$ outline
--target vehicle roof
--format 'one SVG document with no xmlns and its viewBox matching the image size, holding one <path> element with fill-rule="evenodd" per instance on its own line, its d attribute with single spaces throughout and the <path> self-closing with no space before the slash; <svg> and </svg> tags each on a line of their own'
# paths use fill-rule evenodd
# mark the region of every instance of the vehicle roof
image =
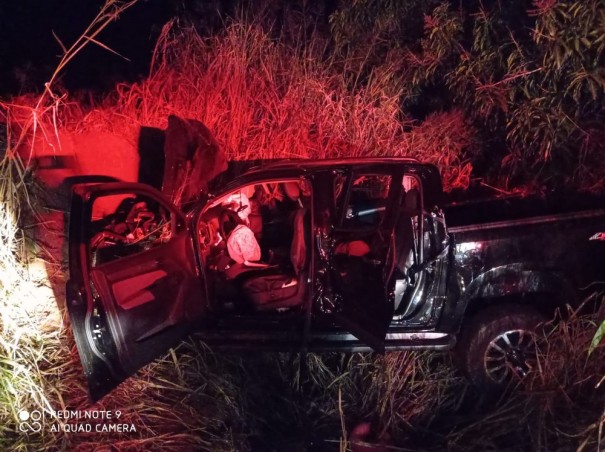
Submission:
<svg viewBox="0 0 605 452">
<path fill-rule="evenodd" d="M 345 165 L 349 166 L 375 164 L 417 164 L 421 163 L 417 159 L 401 157 L 356 157 L 354 158 L 307 159 L 301 158 L 259 159 L 253 160 L 233 160 L 229 162 L 229 168 L 227 172 L 234 172 L 238 175 L 262 170 L 299 168 L 308 169 L 312 169 L 324 167 Z"/>
<path fill-rule="evenodd" d="M 259 166 L 266 168 L 289 166 L 298 167 L 318 167 L 327 166 L 350 165 L 370 164 L 393 163 L 420 163 L 417 159 L 402 157 L 383 157 L 364 157 L 342 158 L 314 159 L 305 159 L 301 158 L 293 159 L 290 158 L 257 160 L 253 161 Z"/>
<path fill-rule="evenodd" d="M 237 160 L 229 161 L 227 170 L 219 175 L 209 183 L 211 192 L 218 188 L 230 187 L 237 183 L 237 180 L 248 179 L 249 176 L 253 177 L 258 174 L 267 172 L 274 173 L 287 172 L 293 170 L 314 171 L 332 167 L 343 167 L 393 165 L 406 165 L 410 167 L 410 171 L 415 173 L 423 179 L 425 187 L 425 199 L 434 204 L 438 203 L 442 194 L 441 178 L 438 169 L 432 164 L 423 163 L 416 159 L 404 157 L 380 157 L 333 158 L 329 159 L 270 159 L 248 160 Z"/>
</svg>

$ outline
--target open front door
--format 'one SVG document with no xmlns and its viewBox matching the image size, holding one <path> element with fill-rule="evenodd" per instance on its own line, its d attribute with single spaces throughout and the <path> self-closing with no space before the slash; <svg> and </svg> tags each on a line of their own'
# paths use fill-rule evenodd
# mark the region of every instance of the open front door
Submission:
<svg viewBox="0 0 605 452">
<path fill-rule="evenodd" d="M 199 278 L 191 238 L 183 217 L 158 191 L 141 184 L 112 183 L 95 185 L 79 185 L 74 188 L 72 202 L 69 243 L 70 263 L 70 280 L 67 287 L 67 306 L 78 349 L 93 401 L 100 398 L 137 370 L 175 345 L 185 336 L 194 321 L 204 314 L 206 305 L 204 291 Z"/>
<path fill-rule="evenodd" d="M 382 168 L 364 168 L 348 174 L 336 175 L 333 183 L 335 198 L 334 208 L 335 224 L 332 230 L 330 244 L 331 264 L 328 271 L 333 293 L 334 306 L 331 314 L 336 322 L 367 345 L 379 352 L 383 352 L 386 334 L 393 316 L 393 300 L 389 293 L 392 264 L 390 256 L 392 245 L 394 201 L 400 196 L 401 188 L 400 176 Z"/>
</svg>

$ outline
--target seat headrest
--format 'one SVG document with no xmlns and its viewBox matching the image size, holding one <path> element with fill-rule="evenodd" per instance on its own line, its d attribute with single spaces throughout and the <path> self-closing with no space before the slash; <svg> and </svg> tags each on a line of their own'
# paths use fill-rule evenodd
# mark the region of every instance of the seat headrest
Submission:
<svg viewBox="0 0 605 452">
<path fill-rule="evenodd" d="M 292 200 L 293 201 L 298 201 L 301 195 L 301 190 L 300 186 L 298 182 L 290 181 L 288 182 L 284 182 L 284 189 L 286 196 Z"/>
</svg>

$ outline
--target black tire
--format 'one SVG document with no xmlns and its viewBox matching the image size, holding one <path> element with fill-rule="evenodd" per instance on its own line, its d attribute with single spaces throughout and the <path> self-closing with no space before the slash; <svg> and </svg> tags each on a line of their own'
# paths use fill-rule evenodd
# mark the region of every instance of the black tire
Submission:
<svg viewBox="0 0 605 452">
<path fill-rule="evenodd" d="M 513 304 L 503 304 L 490 306 L 480 311 L 469 320 L 463 324 L 454 352 L 456 361 L 461 369 L 476 386 L 487 389 L 498 389 L 506 387 L 512 381 L 520 381 L 534 368 L 539 355 L 537 347 L 537 342 L 540 336 L 537 326 L 546 319 L 534 309 L 528 306 Z"/>
</svg>

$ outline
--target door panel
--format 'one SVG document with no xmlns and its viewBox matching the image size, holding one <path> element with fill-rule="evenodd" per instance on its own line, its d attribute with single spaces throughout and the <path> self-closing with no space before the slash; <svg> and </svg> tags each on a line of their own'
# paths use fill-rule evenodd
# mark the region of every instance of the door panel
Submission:
<svg viewBox="0 0 605 452">
<path fill-rule="evenodd" d="M 168 275 L 165 270 L 153 270 L 149 272 L 132 276 L 112 283 L 112 294 L 119 306 L 125 310 L 129 310 L 149 302 L 156 300 L 157 297 L 152 292 L 165 280 Z M 98 279 L 94 275 L 101 273 L 97 270 L 92 272 L 93 281 Z"/>
<path fill-rule="evenodd" d="M 372 251 L 372 256 L 343 256 L 337 255 L 333 257 L 332 274 L 332 282 L 339 301 L 333 315 L 339 324 L 368 345 L 377 351 L 384 351 L 384 339 L 394 311 L 393 302 L 387 294 L 388 283 L 384 278 L 384 267 L 387 251 L 383 250 Z M 371 238 L 365 235 L 366 240 Z"/>
<path fill-rule="evenodd" d="M 68 309 L 78 348 L 93 399 L 98 399 L 134 372 L 178 343 L 187 333 L 195 320 L 199 319 L 205 312 L 204 290 L 199 278 L 190 234 L 180 213 L 155 190 L 140 184 L 118 184 L 75 187 L 70 230 L 70 281 L 68 285 Z M 131 208 L 93 221 L 92 215 L 96 202 L 119 194 L 127 194 L 132 197 Z"/>
<path fill-rule="evenodd" d="M 360 257 L 335 257 L 333 282 L 337 292 L 343 298 L 339 304 L 340 310 L 334 311 L 334 317 L 338 323 L 362 341 L 378 352 L 384 351 L 384 341 L 388 327 L 393 315 L 393 303 L 387 296 L 382 273 L 383 264 L 373 264 Z"/>
<path fill-rule="evenodd" d="M 186 297 L 195 296 L 196 286 L 190 275 L 192 268 L 187 268 L 187 264 L 178 255 L 183 241 L 189 240 L 185 234 L 156 249 L 96 267 L 90 273 L 92 282 L 99 294 L 117 350 L 121 367 L 129 373 L 134 371 L 167 349 L 166 342 L 179 335 L 181 328 L 175 327 L 179 322 L 183 322 L 199 313 L 201 307 L 191 303 Z"/>
</svg>

